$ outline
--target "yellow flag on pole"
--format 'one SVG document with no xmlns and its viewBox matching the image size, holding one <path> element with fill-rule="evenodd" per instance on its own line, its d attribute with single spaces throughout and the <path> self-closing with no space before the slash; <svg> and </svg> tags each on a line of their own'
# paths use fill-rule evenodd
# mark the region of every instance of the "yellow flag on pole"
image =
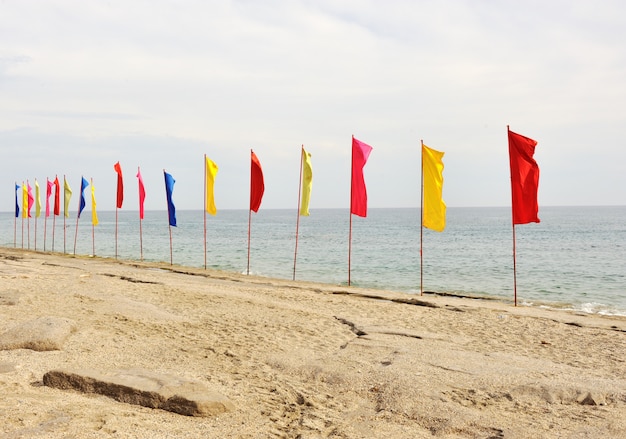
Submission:
<svg viewBox="0 0 626 439">
<path fill-rule="evenodd" d="M 440 232 L 444 231 L 446 220 L 446 206 L 442 198 L 443 178 L 443 174 L 444 165 L 442 160 L 444 153 L 430 148 L 422 144 L 422 161 L 423 183 L 423 219 L 422 226 L 426 227 L 432 230 Z"/>
<path fill-rule="evenodd" d="M 35 180 L 35 206 L 36 212 L 35 217 L 39 218 L 41 214 L 41 206 L 42 208 L 41 202 L 40 191 L 40 187 L 37 180 Z"/>
<path fill-rule="evenodd" d="M 22 217 L 24 218 L 28 218 L 28 208 L 29 204 L 28 197 L 28 191 L 27 187 L 25 183 L 23 183 L 22 188 L 23 194 L 22 201 Z"/>
<path fill-rule="evenodd" d="M 67 181 L 64 176 L 64 215 L 69 218 L 69 205 L 72 194 L 72 191 Z"/>
<path fill-rule="evenodd" d="M 312 180 L 313 178 L 311 162 L 311 154 L 302 147 L 303 170 L 302 183 L 302 193 L 300 211 L 300 216 L 309 216 L 309 209 L 310 197 L 312 186 Z"/>
<path fill-rule="evenodd" d="M 92 225 L 95 226 L 99 223 L 96 209 L 95 188 L 93 184 L 93 180 L 92 179 L 91 185 L 91 189 L 92 209 Z"/>
<path fill-rule="evenodd" d="M 206 164 L 205 168 L 206 176 L 206 212 L 212 215 L 216 215 L 217 211 L 215 204 L 214 195 L 214 185 L 216 176 L 218 172 L 218 167 L 213 161 L 206 157 Z"/>
</svg>

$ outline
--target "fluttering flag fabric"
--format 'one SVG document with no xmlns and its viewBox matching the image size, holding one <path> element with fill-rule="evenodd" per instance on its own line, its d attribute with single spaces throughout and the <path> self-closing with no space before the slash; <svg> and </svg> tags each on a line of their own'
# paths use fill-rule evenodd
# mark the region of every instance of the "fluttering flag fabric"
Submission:
<svg viewBox="0 0 626 439">
<path fill-rule="evenodd" d="M 40 191 L 40 187 L 37 180 L 35 180 L 35 214 L 36 218 L 39 218 L 41 214 L 41 202 Z"/>
<path fill-rule="evenodd" d="M 512 190 L 512 204 L 513 224 L 539 223 L 537 197 L 539 178 L 539 168 L 533 157 L 537 143 L 535 140 L 526 137 L 508 130 L 508 137 L 510 161 L 511 182 Z"/>
<path fill-rule="evenodd" d="M 91 191 L 92 211 L 92 225 L 95 226 L 99 224 L 96 208 L 95 188 L 93 184 L 93 180 L 92 179 L 91 187 Z"/>
<path fill-rule="evenodd" d="M 60 214 L 60 183 L 57 176 L 55 176 L 54 184 L 55 188 L 54 208 L 53 212 L 55 216 L 59 216 Z"/>
<path fill-rule="evenodd" d="M 46 209 L 45 216 L 46 218 L 50 216 L 50 198 L 52 194 L 52 189 L 54 186 L 54 182 L 47 179 L 46 192 Z"/>
<path fill-rule="evenodd" d="M 22 186 L 22 218 L 27 218 L 29 217 L 28 212 L 28 192 L 27 187 L 25 183 L 23 183 Z"/>
<path fill-rule="evenodd" d="M 64 176 L 64 215 L 65 217 L 69 217 L 69 205 L 72 194 L 72 191 L 66 178 Z"/>
<path fill-rule="evenodd" d="M 80 218 L 80 216 L 86 204 L 84 196 L 84 190 L 89 186 L 89 182 L 83 177 L 81 177 L 81 182 L 80 197 L 80 205 L 78 213 L 78 218 Z"/>
<path fill-rule="evenodd" d="M 215 179 L 218 172 L 218 167 L 213 161 L 206 157 L 205 169 L 206 175 L 206 212 L 212 215 L 216 215 L 217 211 L 215 204 L 214 195 L 214 189 Z"/>
<path fill-rule="evenodd" d="M 363 173 L 363 169 L 373 148 L 370 146 L 358 140 L 353 135 L 352 140 L 352 161 L 351 184 L 351 214 L 363 217 L 367 217 L 367 192 Z"/>
<path fill-rule="evenodd" d="M 21 188 L 16 182 L 15 187 L 15 217 L 18 218 L 20 213 L 20 209 L 18 201 L 18 190 Z"/>
<path fill-rule="evenodd" d="M 169 225 L 175 227 L 177 226 L 176 221 L 175 207 L 173 201 L 172 197 L 175 181 L 173 177 L 168 173 L 164 171 L 165 184 L 168 207 Z"/>
<path fill-rule="evenodd" d="M 251 149 L 251 176 L 250 199 L 250 209 L 256 213 L 260 207 L 264 193 L 264 178 L 261 165 L 255 153 Z"/>
<path fill-rule="evenodd" d="M 144 203 L 146 192 L 145 194 L 145 189 L 142 177 L 140 171 L 138 167 L 138 172 L 136 176 L 138 178 L 139 194 L 139 209 L 140 219 L 144 219 Z"/>
<path fill-rule="evenodd" d="M 309 207 L 313 176 L 311 162 L 311 154 L 302 148 L 303 171 L 302 180 L 302 194 L 300 210 L 300 216 L 310 216 Z"/>
<path fill-rule="evenodd" d="M 118 208 L 122 208 L 123 200 L 123 181 L 122 170 L 119 161 L 115 163 L 114 168 L 117 174 L 117 190 L 116 207 Z"/>
<path fill-rule="evenodd" d="M 443 160 L 444 153 L 422 145 L 423 199 L 423 226 L 435 231 L 440 232 L 444 230 L 446 222 L 446 205 L 443 200 L 442 196 L 443 180 L 443 171 L 444 167 Z"/>
<path fill-rule="evenodd" d="M 31 210 L 34 203 L 34 198 L 32 192 L 32 188 L 28 182 L 27 184 L 27 188 L 28 206 L 28 218 L 31 218 Z"/>
</svg>

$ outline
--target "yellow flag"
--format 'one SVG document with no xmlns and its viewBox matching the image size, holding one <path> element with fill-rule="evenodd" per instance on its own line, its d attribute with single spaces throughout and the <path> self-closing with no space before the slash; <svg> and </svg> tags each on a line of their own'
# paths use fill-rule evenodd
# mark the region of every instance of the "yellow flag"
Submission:
<svg viewBox="0 0 626 439">
<path fill-rule="evenodd" d="M 93 186 L 93 181 L 92 179 L 91 185 L 91 189 L 92 209 L 92 225 L 98 225 L 98 220 L 96 208 L 95 189 L 94 184 Z"/>
<path fill-rule="evenodd" d="M 444 153 L 430 148 L 422 144 L 422 161 L 423 183 L 423 221 L 422 225 L 432 230 L 440 232 L 444 230 L 446 219 L 446 206 L 442 198 L 443 174 L 444 165 L 442 160 Z"/>
<path fill-rule="evenodd" d="M 22 207 L 22 217 L 24 218 L 28 218 L 28 203 L 29 205 L 28 196 L 28 192 L 27 187 L 25 183 L 24 182 L 22 187 L 23 191 L 23 195 L 22 200 L 23 198 Z"/>
<path fill-rule="evenodd" d="M 206 205 L 205 203 L 206 212 L 212 215 L 216 215 L 217 211 L 215 204 L 214 195 L 214 185 L 216 176 L 218 172 L 218 166 L 211 160 L 205 156 L 206 160 L 205 170 L 206 180 Z"/>
<path fill-rule="evenodd" d="M 303 171 L 302 182 L 302 193 L 300 211 L 300 215 L 305 216 L 309 216 L 309 207 L 310 197 L 312 186 L 312 177 L 311 154 L 302 148 Z"/>
<path fill-rule="evenodd" d="M 35 195 L 36 217 L 39 218 L 41 213 L 41 202 L 40 191 L 40 187 L 37 180 L 35 180 L 35 190 L 36 194 Z"/>
<path fill-rule="evenodd" d="M 67 181 L 64 176 L 64 213 L 65 217 L 69 217 L 69 205 L 72 194 L 72 191 Z"/>
</svg>

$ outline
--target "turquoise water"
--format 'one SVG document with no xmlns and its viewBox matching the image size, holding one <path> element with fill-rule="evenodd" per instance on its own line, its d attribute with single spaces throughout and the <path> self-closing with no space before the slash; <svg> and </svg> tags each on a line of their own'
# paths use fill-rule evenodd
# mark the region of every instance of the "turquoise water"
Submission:
<svg viewBox="0 0 626 439">
<path fill-rule="evenodd" d="M 518 303 L 572 308 L 588 312 L 626 315 L 626 207 L 543 207 L 540 211 L 541 224 L 517 225 L 517 281 Z M 480 296 L 492 296 L 513 301 L 512 229 L 509 208 L 448 208 L 446 229 L 442 234 L 424 229 L 423 253 L 424 290 Z M 353 217 L 351 283 L 356 286 L 420 293 L 420 209 L 369 209 L 367 218 Z M 296 279 L 347 285 L 349 220 L 348 210 L 338 209 L 319 209 L 300 219 Z M 289 279 L 293 277 L 296 218 L 295 210 L 261 210 L 252 216 L 250 273 L 257 275 Z M 207 216 L 207 267 L 242 273 L 247 271 L 247 244 L 248 210 L 219 211 L 216 217 Z M 177 211 L 178 227 L 172 229 L 173 263 L 203 267 L 203 213 L 199 211 Z M 142 224 L 144 260 L 170 262 L 169 233 L 167 211 L 148 211 Z M 137 213 L 120 210 L 118 220 L 118 256 L 124 259 L 140 259 L 139 221 Z M 66 222 L 66 252 L 73 253 L 76 235 L 76 254 L 93 254 L 91 214 L 87 210 L 80 219 L 77 237 L 75 212 Z M 115 256 L 115 212 L 99 212 L 100 223 L 95 229 L 95 255 L 107 257 Z M 16 246 L 35 249 L 34 217 L 25 222 L 22 241 L 22 219 L 18 217 Z M 7 247 L 14 246 L 14 219 L 12 213 L 1 213 L 0 218 L 0 244 Z M 56 217 L 54 251 L 63 252 L 63 218 Z M 37 225 L 37 250 L 43 250 L 44 219 L 39 217 Z M 46 223 L 46 250 L 52 250 L 52 217 Z"/>
</svg>

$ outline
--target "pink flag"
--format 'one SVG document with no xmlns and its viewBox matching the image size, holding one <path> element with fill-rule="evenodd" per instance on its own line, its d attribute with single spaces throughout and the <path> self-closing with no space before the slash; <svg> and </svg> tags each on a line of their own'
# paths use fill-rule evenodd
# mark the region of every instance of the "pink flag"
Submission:
<svg viewBox="0 0 626 439">
<path fill-rule="evenodd" d="M 145 190 L 143 180 L 140 171 L 138 167 L 138 172 L 136 176 L 138 178 L 139 190 L 139 207 L 140 219 L 144 219 L 144 210 Z"/>
<path fill-rule="evenodd" d="M 46 218 L 50 216 L 50 198 L 52 194 L 52 190 L 54 186 L 54 182 L 47 179 L 46 201 L 46 207 L 45 216 Z"/>
<path fill-rule="evenodd" d="M 28 216 L 30 219 L 31 215 L 31 210 L 34 203 L 34 197 L 32 193 L 32 189 L 31 185 L 27 182 L 28 188 Z"/>
<path fill-rule="evenodd" d="M 363 169 L 372 150 L 372 147 L 358 140 L 352 136 L 352 165 L 351 188 L 351 213 L 365 218 L 367 215 L 367 195 L 365 182 L 363 174 Z"/>
</svg>

